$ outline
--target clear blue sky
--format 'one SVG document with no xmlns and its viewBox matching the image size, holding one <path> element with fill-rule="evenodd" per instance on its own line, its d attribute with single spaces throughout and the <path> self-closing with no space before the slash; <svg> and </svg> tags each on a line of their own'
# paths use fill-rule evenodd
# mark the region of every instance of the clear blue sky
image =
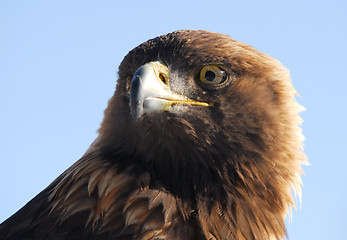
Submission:
<svg viewBox="0 0 347 240">
<path fill-rule="evenodd" d="M 0 218 L 0 223 L 7 218 L 43 189 L 81 156 L 95 138 L 107 101 L 115 91 L 117 66 L 127 52 L 147 39 L 179 29 L 203 29 L 223 33 L 248 44 L 278 59 L 290 69 L 294 85 L 301 96 L 297 100 L 308 109 L 303 114 L 303 132 L 306 137 L 305 150 L 312 165 L 303 167 L 305 172 L 302 204 L 293 214 L 293 222 L 286 221 L 290 240 L 311 239 L 346 239 L 347 215 L 347 158 L 346 154 L 347 144 L 347 5 L 346 0 L 336 1 L 195 1 L 98 1 L 78 0 L 74 1 L 0 0 L 0 7 Z"/>
</svg>

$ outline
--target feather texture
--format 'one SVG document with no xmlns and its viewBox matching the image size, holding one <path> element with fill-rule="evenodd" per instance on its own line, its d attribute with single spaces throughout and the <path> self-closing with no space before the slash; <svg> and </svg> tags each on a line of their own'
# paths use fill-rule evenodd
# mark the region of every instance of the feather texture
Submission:
<svg viewBox="0 0 347 240">
<path fill-rule="evenodd" d="M 291 83 L 288 70 L 277 61 L 245 44 L 236 41 L 225 35 L 203 31 L 184 30 L 171 33 L 150 40 L 135 48 L 126 55 L 119 68 L 119 77 L 115 94 L 110 100 L 97 138 L 82 158 L 74 164 L 18 212 L 0 225 L 0 239 L 8 240 L 27 239 L 176 239 L 184 240 L 195 239 L 217 240 L 234 239 L 254 239 L 263 240 L 284 238 L 286 233 L 284 221 L 289 209 L 295 206 L 292 191 L 301 198 L 301 165 L 307 163 L 302 148 L 303 137 L 300 127 L 302 121 L 299 114 L 302 109 L 295 99 L 296 92 Z M 155 112 L 133 119 L 129 105 L 129 80 L 142 65 L 155 61 L 165 64 L 169 72 L 168 88 L 173 92 L 195 100 L 211 103 L 208 107 L 174 104 L 169 111 Z M 216 86 L 199 81 L 199 71 L 205 66 L 218 66 L 228 74 L 227 83 Z"/>
</svg>

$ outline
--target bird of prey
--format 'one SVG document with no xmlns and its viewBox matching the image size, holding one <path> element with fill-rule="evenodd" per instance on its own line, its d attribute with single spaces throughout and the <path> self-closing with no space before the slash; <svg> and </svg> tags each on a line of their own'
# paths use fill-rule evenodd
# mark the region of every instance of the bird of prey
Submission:
<svg viewBox="0 0 347 240">
<path fill-rule="evenodd" d="M 288 70 L 275 59 L 225 35 L 201 30 L 182 30 L 159 36 L 139 45 L 125 56 L 119 67 L 116 91 L 110 100 L 97 138 L 83 156 L 20 210 L 0 225 L 0 240 L 35 239 L 118 239 L 159 240 L 180 239 L 230 240 L 251 239 L 283 239 L 286 235 L 285 218 L 295 201 L 291 193 L 301 194 L 301 165 L 307 163 L 302 148 L 301 119 L 299 115 L 301 108 L 294 98 L 296 92 L 291 83 Z"/>
</svg>

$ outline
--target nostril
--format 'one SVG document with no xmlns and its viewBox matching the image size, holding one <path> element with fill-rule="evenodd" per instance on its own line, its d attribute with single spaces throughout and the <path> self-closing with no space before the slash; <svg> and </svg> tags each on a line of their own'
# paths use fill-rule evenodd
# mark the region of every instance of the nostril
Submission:
<svg viewBox="0 0 347 240">
<path fill-rule="evenodd" d="M 166 78 L 163 73 L 159 73 L 159 77 L 162 82 L 166 85 L 168 84 L 168 82 Z"/>
</svg>

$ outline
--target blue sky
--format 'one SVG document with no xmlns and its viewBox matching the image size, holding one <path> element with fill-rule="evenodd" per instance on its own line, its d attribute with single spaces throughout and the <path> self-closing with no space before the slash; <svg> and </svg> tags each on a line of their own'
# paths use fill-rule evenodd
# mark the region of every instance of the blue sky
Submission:
<svg viewBox="0 0 347 240">
<path fill-rule="evenodd" d="M 293 212 L 292 222 L 287 221 L 288 234 L 291 240 L 304 239 L 346 239 L 345 234 L 347 223 L 347 182 L 346 178 L 347 120 L 347 1 L 201 1 L 197 2 L 181 1 L 144 1 L 140 2 L 120 1 L 77 1 L 1 0 L 0 6 L 0 191 L 0 222 L 6 219 L 43 189 L 81 156 L 95 138 L 107 101 L 113 94 L 117 77 L 117 67 L 126 53 L 147 39 L 179 29 L 203 29 L 223 33 L 248 44 L 278 59 L 290 70 L 294 86 L 301 95 L 297 100 L 308 109 L 300 115 L 304 118 L 303 132 L 306 137 L 305 150 L 312 166 L 304 166 L 302 207 Z"/>
</svg>

